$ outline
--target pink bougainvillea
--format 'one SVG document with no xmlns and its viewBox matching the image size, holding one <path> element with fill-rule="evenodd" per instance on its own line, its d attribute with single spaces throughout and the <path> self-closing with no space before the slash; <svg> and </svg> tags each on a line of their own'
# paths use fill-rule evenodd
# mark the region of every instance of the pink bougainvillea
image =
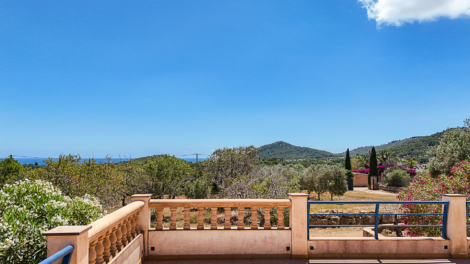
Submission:
<svg viewBox="0 0 470 264">
<path fill-rule="evenodd" d="M 409 187 L 401 190 L 397 197 L 401 201 L 438 201 L 442 200 L 442 195 L 451 193 L 458 194 L 470 194 L 469 186 L 470 172 L 470 165 L 469 161 L 462 161 L 451 168 L 451 176 L 440 175 L 436 178 L 432 178 L 430 174 L 418 174 L 413 180 Z M 442 216 L 415 216 L 411 215 L 404 218 L 403 223 L 411 225 L 435 225 L 442 224 Z M 422 204 L 420 205 L 404 205 L 400 208 L 407 213 L 442 213 L 442 205 L 436 205 Z M 407 234 L 411 236 L 440 236 L 442 229 L 437 227 L 410 227 L 406 229 Z"/>
</svg>

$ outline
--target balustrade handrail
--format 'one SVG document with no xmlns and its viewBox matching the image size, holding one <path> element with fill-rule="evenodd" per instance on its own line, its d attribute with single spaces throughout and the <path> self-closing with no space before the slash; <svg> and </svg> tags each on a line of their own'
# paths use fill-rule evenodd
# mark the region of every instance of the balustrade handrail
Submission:
<svg viewBox="0 0 470 264">
<path fill-rule="evenodd" d="M 289 199 L 151 199 L 149 202 L 149 207 L 154 208 L 179 207 L 240 207 L 250 207 L 255 206 L 259 207 L 268 206 L 275 207 L 277 206 L 290 207 L 291 203 Z"/>
<path fill-rule="evenodd" d="M 279 230 L 290 229 L 284 226 L 284 209 L 292 207 L 290 199 L 175 199 L 151 199 L 149 202 L 149 208 L 155 208 L 157 212 L 157 217 L 156 230 L 165 230 L 163 227 L 163 208 L 170 208 L 171 212 L 169 230 L 177 230 L 176 223 L 176 212 L 177 208 L 184 208 L 184 225 L 182 230 L 191 230 L 190 223 L 190 208 L 197 208 L 197 220 L 198 218 L 197 230 L 204 230 L 204 216 L 203 214 L 204 208 L 210 208 L 211 212 L 211 220 L 210 229 L 215 230 L 219 229 L 217 225 L 217 208 L 224 208 L 224 230 L 232 230 L 231 221 L 231 208 L 238 208 L 238 217 L 236 230 L 244 230 L 245 209 L 249 207 L 252 211 L 257 212 L 259 208 L 263 208 L 265 215 L 265 219 L 270 219 L 270 211 L 274 208 L 278 208 L 278 223 L 276 229 Z M 250 230 L 254 230 L 259 229 L 257 222 L 257 213 L 252 213 L 251 220 Z M 265 230 L 272 228 L 269 220 L 259 227 Z"/>
<path fill-rule="evenodd" d="M 146 204 L 141 201 L 135 201 L 115 211 L 114 212 L 103 217 L 90 224 L 92 227 L 88 233 L 88 239 L 92 239 L 100 235 L 105 232 L 111 227 L 116 224 L 129 215 L 142 208 Z"/>
<path fill-rule="evenodd" d="M 60 259 L 61 258 L 63 258 L 61 264 L 68 264 L 70 263 L 70 259 L 74 249 L 74 247 L 73 245 L 69 245 L 42 261 L 38 264 L 51 264 Z"/>
</svg>

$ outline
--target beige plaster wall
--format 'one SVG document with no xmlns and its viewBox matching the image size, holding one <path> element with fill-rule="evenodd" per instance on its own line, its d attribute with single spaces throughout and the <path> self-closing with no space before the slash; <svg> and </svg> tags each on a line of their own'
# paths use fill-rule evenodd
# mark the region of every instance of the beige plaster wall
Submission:
<svg viewBox="0 0 470 264">
<path fill-rule="evenodd" d="M 389 238 L 385 237 L 378 240 L 371 238 L 351 238 L 330 237 L 326 238 L 317 238 L 309 240 L 308 245 L 309 258 L 450 258 L 450 241 L 442 238 Z"/>
<path fill-rule="evenodd" d="M 149 231 L 149 258 L 170 258 L 174 256 L 179 258 L 218 257 L 224 258 L 243 257 L 249 258 L 258 256 L 271 257 L 290 257 L 291 252 L 291 230 L 203 230 L 199 231 L 195 230 L 178 230 L 174 231 Z M 289 252 L 285 248 L 290 247 Z M 150 249 L 154 247 L 153 251 Z"/>
<path fill-rule="evenodd" d="M 125 250 L 120 252 L 115 258 L 113 258 L 109 264 L 136 264 L 140 263 L 142 258 L 143 258 L 143 248 L 144 250 L 143 243 L 143 236 L 144 235 L 140 234 L 125 248 Z"/>
<path fill-rule="evenodd" d="M 368 185 L 368 175 L 366 174 L 358 173 L 354 173 L 353 186 L 356 187 L 367 187 Z"/>
</svg>

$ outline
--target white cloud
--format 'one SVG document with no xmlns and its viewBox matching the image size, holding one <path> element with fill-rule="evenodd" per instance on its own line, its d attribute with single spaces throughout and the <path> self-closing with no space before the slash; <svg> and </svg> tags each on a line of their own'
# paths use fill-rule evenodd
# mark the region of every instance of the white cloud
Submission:
<svg viewBox="0 0 470 264">
<path fill-rule="evenodd" d="M 368 18 L 376 20 L 378 26 L 383 24 L 400 26 L 404 23 L 411 23 L 415 21 L 421 22 L 434 20 L 440 17 L 445 17 L 453 19 L 460 17 L 466 17 L 470 16 L 470 0 L 358 0 L 367 10 Z"/>
</svg>

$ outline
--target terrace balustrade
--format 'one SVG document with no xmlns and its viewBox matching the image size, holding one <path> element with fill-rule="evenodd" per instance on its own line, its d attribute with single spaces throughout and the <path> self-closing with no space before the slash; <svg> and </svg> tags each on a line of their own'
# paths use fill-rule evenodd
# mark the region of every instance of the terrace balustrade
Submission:
<svg viewBox="0 0 470 264">
<path fill-rule="evenodd" d="M 160 231 L 169 230 L 216 230 L 220 229 L 229 230 L 251 230 L 290 229 L 284 226 L 284 209 L 291 207 L 291 202 L 287 199 L 180 199 L 176 200 L 158 199 L 151 199 L 148 206 L 155 209 L 157 214 L 156 223 L 156 230 Z M 163 210 L 168 207 L 171 213 L 170 220 L 170 224 L 169 228 L 163 228 Z M 224 208 L 225 211 L 223 228 L 218 228 L 217 223 L 217 212 L 218 208 Z M 184 224 L 182 228 L 177 228 L 177 208 L 184 208 Z M 197 227 L 192 229 L 190 225 L 190 212 L 191 208 L 197 208 Z M 204 212 L 205 208 L 210 208 L 211 213 L 210 222 L 210 227 L 204 229 Z M 231 212 L 233 208 L 237 208 L 238 214 L 238 219 L 235 228 L 231 224 Z M 264 217 L 265 221 L 263 226 L 258 226 L 257 220 L 259 207 L 264 211 Z M 277 227 L 271 226 L 271 212 L 275 207 L 277 210 Z M 246 227 L 244 223 L 246 219 L 245 212 L 247 209 L 251 210 L 251 223 L 250 227 Z"/>
<path fill-rule="evenodd" d="M 86 226 L 60 226 L 44 233 L 48 238 L 48 256 L 57 260 L 57 254 L 70 246 L 74 249 L 67 259 L 73 264 L 136 264 L 146 259 L 203 258 L 247 257 L 280 258 L 380 258 L 421 258 L 425 257 L 442 258 L 467 258 L 470 244 L 470 240 L 466 237 L 467 204 L 465 195 L 453 194 L 443 195 L 443 202 L 434 202 L 446 206 L 445 212 L 437 214 L 447 218 L 442 225 L 444 237 L 439 238 L 405 237 L 393 238 L 365 237 L 347 238 L 323 237 L 309 237 L 309 215 L 307 194 L 289 194 L 289 199 L 150 199 L 151 195 L 134 195 L 130 204 Z M 163 224 L 163 212 L 164 208 L 169 208 L 170 216 L 169 226 Z M 224 208 L 223 225 L 217 226 L 218 208 Z M 156 210 L 157 215 L 155 229 L 151 227 L 151 210 Z M 196 208 L 197 224 L 191 225 L 191 208 Z M 398 203 L 399 202 L 376 202 L 375 226 L 378 231 L 378 203 Z M 183 208 L 183 224 L 177 221 L 177 208 Z M 284 211 L 287 207 L 289 211 L 289 226 L 284 226 Z M 277 226 L 269 221 L 277 208 Z M 258 215 L 264 211 L 264 224 L 258 225 Z M 210 215 L 206 214 L 211 223 L 205 220 L 204 210 L 210 210 Z M 249 209 L 252 213 L 250 225 L 246 213 Z M 365 203 L 359 201 L 347 203 Z"/>
</svg>

